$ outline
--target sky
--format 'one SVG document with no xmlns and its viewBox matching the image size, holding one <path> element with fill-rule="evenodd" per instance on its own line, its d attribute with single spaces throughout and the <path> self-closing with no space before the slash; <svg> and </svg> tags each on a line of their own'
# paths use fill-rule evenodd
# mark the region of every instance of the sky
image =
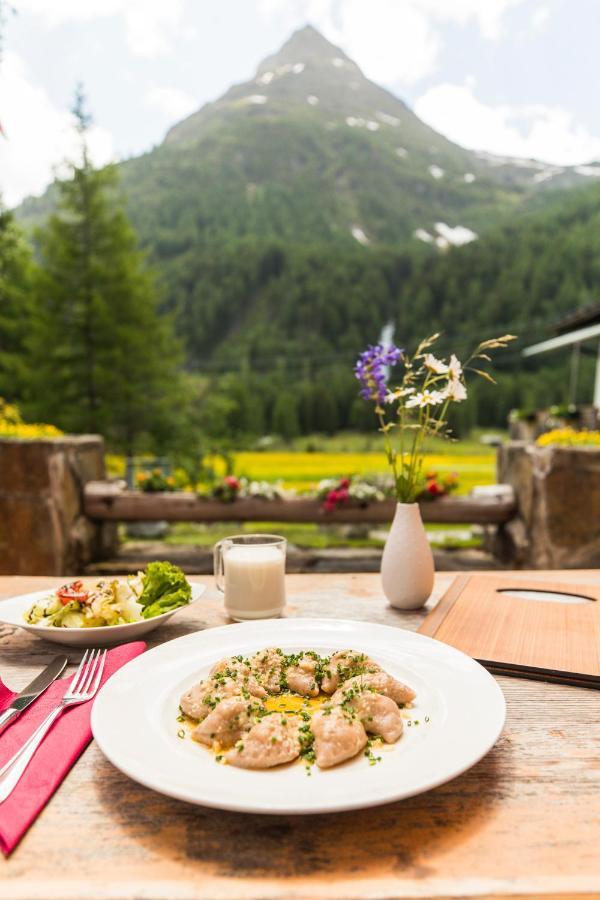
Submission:
<svg viewBox="0 0 600 900">
<path fill-rule="evenodd" d="M 84 84 L 95 122 L 91 140 L 93 158 L 98 164 L 143 153 L 160 142 L 171 125 L 223 93 L 231 84 L 251 79 L 260 60 L 277 50 L 293 31 L 309 22 L 356 60 L 367 76 L 388 88 L 411 106 L 420 118 L 455 142 L 470 148 L 505 155 L 532 157 L 560 165 L 581 164 L 600 159 L 600 76 L 596 58 L 600 41 L 600 0 L 11 0 L 5 17 L 0 75 L 0 124 L 7 137 L 0 137 L 0 192 L 10 207 L 25 196 L 40 194 L 60 169 L 61 160 L 73 158 L 76 147 L 69 110 L 77 82 Z"/>
</svg>

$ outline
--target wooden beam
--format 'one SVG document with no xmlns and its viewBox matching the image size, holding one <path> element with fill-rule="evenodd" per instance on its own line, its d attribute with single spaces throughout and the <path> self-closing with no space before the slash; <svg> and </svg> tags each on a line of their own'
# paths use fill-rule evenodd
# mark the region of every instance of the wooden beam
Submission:
<svg viewBox="0 0 600 900">
<path fill-rule="evenodd" d="M 87 482 L 84 495 L 84 512 L 87 517 L 94 520 L 129 521 L 147 521 L 246 522 L 250 521 L 338 524 L 366 523 L 371 524 L 389 524 L 394 516 L 395 501 L 387 500 L 362 507 L 348 506 L 326 513 L 319 500 L 298 498 L 283 500 L 242 499 L 229 503 L 199 497 L 189 492 L 153 493 L 125 490 L 110 482 Z M 446 523 L 501 524 L 508 521 L 516 514 L 515 501 L 448 497 L 420 504 L 424 522 Z"/>
</svg>

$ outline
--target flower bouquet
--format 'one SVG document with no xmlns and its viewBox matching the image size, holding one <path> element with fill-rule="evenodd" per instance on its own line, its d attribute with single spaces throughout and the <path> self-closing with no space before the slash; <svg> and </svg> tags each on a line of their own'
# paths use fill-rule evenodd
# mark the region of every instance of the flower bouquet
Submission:
<svg viewBox="0 0 600 900">
<path fill-rule="evenodd" d="M 212 497 L 226 503 L 233 503 L 238 497 L 242 488 L 241 482 L 238 478 L 232 475 L 227 475 L 212 489 Z"/>
<path fill-rule="evenodd" d="M 349 477 L 340 479 L 323 479 L 317 487 L 316 497 L 323 502 L 323 508 L 325 512 L 331 512 L 336 509 L 347 506 L 365 507 L 374 502 L 384 500 L 386 495 L 380 487 L 372 482 L 354 477 Z"/>
<path fill-rule="evenodd" d="M 433 586 L 433 559 L 423 526 L 417 501 L 428 487 L 428 480 L 423 470 L 426 439 L 433 437 L 451 437 L 447 418 L 450 405 L 467 400 L 466 374 L 471 373 L 494 383 L 494 379 L 482 366 L 491 361 L 488 351 L 505 347 L 515 336 L 509 335 L 481 342 L 463 365 L 454 353 L 447 359 L 437 357 L 430 351 L 440 336 L 435 334 L 421 342 L 412 356 L 397 347 L 370 346 L 359 356 L 354 373 L 361 385 L 361 396 L 373 404 L 380 430 L 384 437 L 385 452 L 391 469 L 398 506 L 382 559 L 382 577 L 384 592 L 392 605 L 402 608 L 416 608 L 424 604 Z M 397 365 L 402 365 L 401 378 L 390 388 L 390 370 Z"/>
<path fill-rule="evenodd" d="M 436 472 L 430 471 L 425 473 L 425 484 L 424 488 L 417 498 L 420 500 L 433 500 L 447 496 L 456 490 L 459 485 L 458 477 L 456 473 L 447 473 L 440 475 Z"/>
<path fill-rule="evenodd" d="M 285 493 L 280 482 L 273 483 L 265 481 L 250 480 L 244 477 L 238 478 L 233 475 L 227 475 L 212 490 L 211 496 L 223 502 L 229 503 L 239 499 L 258 499 L 272 501 L 284 498 Z"/>
<path fill-rule="evenodd" d="M 173 476 L 165 476 L 160 468 L 155 468 L 150 471 L 139 472 L 136 477 L 137 487 L 143 492 L 150 493 L 171 492 L 176 490 L 176 484 Z"/>
</svg>

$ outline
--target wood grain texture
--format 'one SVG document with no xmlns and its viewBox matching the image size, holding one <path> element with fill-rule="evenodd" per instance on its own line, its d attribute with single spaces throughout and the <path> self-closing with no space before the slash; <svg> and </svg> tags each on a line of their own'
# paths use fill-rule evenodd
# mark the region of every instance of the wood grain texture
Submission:
<svg viewBox="0 0 600 900">
<path fill-rule="evenodd" d="M 91 520 L 120 521 L 158 520 L 177 521 L 232 521 L 237 522 L 250 521 L 348 523 L 362 522 L 390 524 L 397 503 L 393 499 L 369 504 L 364 507 L 341 507 L 326 513 L 320 500 L 300 498 L 281 500 L 242 499 L 229 503 L 201 498 L 191 492 L 174 492 L 157 494 L 126 490 L 111 482 L 87 482 L 84 491 L 84 512 Z M 477 499 L 468 497 L 448 497 L 420 504 L 424 522 L 448 523 L 502 524 L 510 520 L 517 512 L 514 500 Z"/>
<path fill-rule="evenodd" d="M 165 900 L 271 900 L 354 900 L 386 900 L 398 897 L 499 897 L 600 895 L 600 698 L 596 691 L 499 677 L 508 705 L 508 723 L 496 747 L 468 773 L 426 794 L 376 809 L 348 813 L 301 817 L 245 815 L 195 807 L 157 795 L 117 773 L 92 743 L 10 859 L 2 863 L 1 900 L 83 900 L 87 898 Z M 426 613 L 403 613 L 389 608 L 381 596 L 378 575 L 289 575 L 289 616 L 345 617 L 416 629 Z M 0 631 L 1 673 L 11 688 L 20 688 L 56 651 L 56 647 L 4 626 Z M 226 622 L 220 599 L 211 591 L 206 601 L 182 613 L 157 633 L 156 642 Z M 0 598 L 58 583 L 57 579 L 0 578 Z M 548 579 L 597 584 L 599 572 L 548 573 Z M 438 575 L 429 610 L 455 577 L 451 573 Z"/>
<path fill-rule="evenodd" d="M 540 580 L 519 576 L 496 573 L 463 577 L 457 580 L 419 630 L 459 649 L 486 664 L 498 663 L 511 668 L 540 669 L 577 676 L 591 676 L 590 682 L 600 678 L 600 577 L 596 585 L 577 585 L 575 572 L 569 582 L 549 579 L 541 585 Z M 571 592 L 590 599 L 581 603 L 570 604 L 548 600 L 533 600 L 511 595 L 510 588 L 538 592 L 540 588 L 561 594 Z"/>
</svg>

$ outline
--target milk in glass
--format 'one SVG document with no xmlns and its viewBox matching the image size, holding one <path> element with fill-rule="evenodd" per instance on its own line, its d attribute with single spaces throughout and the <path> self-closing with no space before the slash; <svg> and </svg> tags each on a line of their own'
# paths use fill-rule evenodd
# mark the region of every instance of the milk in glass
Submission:
<svg viewBox="0 0 600 900">
<path fill-rule="evenodd" d="M 279 616 L 285 604 L 285 540 L 280 544 L 234 543 L 225 539 L 221 545 L 223 584 L 226 610 L 231 618 L 244 620 Z"/>
</svg>

